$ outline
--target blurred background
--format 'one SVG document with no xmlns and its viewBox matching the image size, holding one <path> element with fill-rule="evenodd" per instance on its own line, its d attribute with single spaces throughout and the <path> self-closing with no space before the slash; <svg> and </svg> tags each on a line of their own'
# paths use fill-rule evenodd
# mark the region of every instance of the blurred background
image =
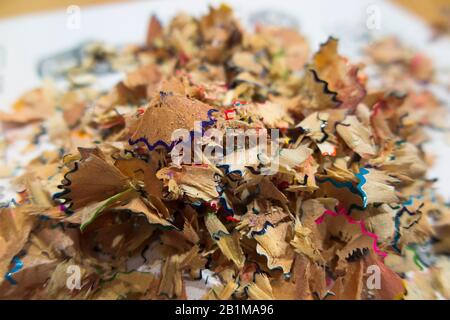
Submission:
<svg viewBox="0 0 450 320">
<path fill-rule="evenodd" d="M 42 12 L 64 8 L 70 5 L 76 4 L 81 7 L 85 7 L 93 5 L 105 4 L 117 2 L 123 2 L 138 1 L 136 0 L 80 0 L 76 1 L 68 0 L 22 0 L 8 1 L 2 0 L 1 3 L 0 17 L 3 18 L 38 12 Z M 448 27 L 449 21 L 449 0 L 429 0 L 425 1 L 421 0 L 392 0 L 395 4 L 399 5 L 412 12 L 431 25 Z"/>
<path fill-rule="evenodd" d="M 128 2 L 139 1 L 137 0 L 79 0 L 75 1 L 71 0 L 18 0 L 12 1 L 2 0 L 0 8 L 0 18 L 8 18 L 30 13 L 43 12 L 60 9 L 75 4 L 81 7 L 86 7 L 94 5 L 108 4 L 113 3 Z M 450 23 L 450 2 L 446 0 L 391 0 L 396 4 L 403 7 L 407 10 L 409 10 L 431 25 L 440 28 L 448 28 Z"/>
</svg>

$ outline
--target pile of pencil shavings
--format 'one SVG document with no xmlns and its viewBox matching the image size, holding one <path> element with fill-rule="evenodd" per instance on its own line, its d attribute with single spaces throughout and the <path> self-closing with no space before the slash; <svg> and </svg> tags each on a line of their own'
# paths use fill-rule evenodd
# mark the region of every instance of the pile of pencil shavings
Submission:
<svg viewBox="0 0 450 320">
<path fill-rule="evenodd" d="M 450 241 L 450 211 L 442 199 L 433 192 L 433 181 L 425 178 L 431 162 L 420 146 L 427 141 L 426 126 L 445 128 L 445 109 L 427 89 L 417 90 L 417 83 L 434 83 L 430 60 L 405 48 L 394 39 L 381 40 L 367 48 L 367 65 L 376 68 L 379 86 L 370 86 L 362 64 L 355 65 L 339 54 L 338 39 L 330 38 L 312 55 L 305 39 L 296 31 L 280 27 L 257 26 L 255 32 L 245 32 L 229 7 L 222 5 L 198 19 L 180 13 L 164 28 L 154 16 L 150 21 L 146 44 L 109 52 L 103 58 L 130 64 L 132 71 L 108 92 L 100 92 L 80 80 L 63 93 L 48 83 L 22 96 L 13 107 L 14 113 L 0 113 L 0 119 L 8 128 L 31 127 L 24 152 L 35 151 L 44 140 L 54 148 L 44 150 L 11 179 L 17 197 L 1 209 L 0 242 L 0 297 L 4 299 L 268 299 L 390 299 L 450 297 L 448 278 Z M 195 138 L 192 143 L 173 135 L 177 132 Z M 6 130 L 8 142 L 21 136 Z M 241 144 L 232 144 L 243 132 L 247 135 Z M 254 137 L 260 138 L 258 146 L 251 143 Z"/>
</svg>

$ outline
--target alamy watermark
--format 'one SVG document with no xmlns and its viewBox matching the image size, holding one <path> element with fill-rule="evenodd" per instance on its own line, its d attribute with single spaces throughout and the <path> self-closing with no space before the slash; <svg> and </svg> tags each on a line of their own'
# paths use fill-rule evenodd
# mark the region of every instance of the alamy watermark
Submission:
<svg viewBox="0 0 450 320">
<path fill-rule="evenodd" d="M 66 286 L 69 290 L 73 290 L 75 289 L 80 290 L 81 288 L 81 270 L 79 266 L 77 265 L 71 265 L 67 267 L 66 272 L 69 275 L 66 281 Z"/>
<path fill-rule="evenodd" d="M 194 127 L 194 131 L 192 132 L 186 129 L 177 129 L 172 133 L 171 140 L 177 142 L 171 151 L 172 162 L 177 165 L 188 164 L 213 164 L 217 166 L 227 165 L 231 167 L 235 166 L 240 167 L 251 167 L 263 175 L 272 175 L 278 172 L 280 156 L 279 135 L 279 129 L 235 129 L 229 128 L 224 131 L 215 128 L 211 128 L 205 131 L 203 130 L 201 121 L 196 121 Z"/>
<path fill-rule="evenodd" d="M 374 4 L 367 6 L 366 11 L 367 18 L 366 21 L 366 26 L 368 30 L 380 30 L 381 28 L 381 10 L 379 6 Z"/>
<path fill-rule="evenodd" d="M 67 7 L 66 12 L 67 16 L 66 23 L 66 27 L 70 30 L 77 30 L 81 28 L 81 9 L 79 6 L 75 5 L 71 5 Z"/>
<path fill-rule="evenodd" d="M 367 289 L 372 290 L 380 290 L 381 288 L 381 270 L 379 266 L 377 265 L 371 265 L 367 267 L 366 274 L 370 275 L 366 278 L 366 285 Z"/>
</svg>

